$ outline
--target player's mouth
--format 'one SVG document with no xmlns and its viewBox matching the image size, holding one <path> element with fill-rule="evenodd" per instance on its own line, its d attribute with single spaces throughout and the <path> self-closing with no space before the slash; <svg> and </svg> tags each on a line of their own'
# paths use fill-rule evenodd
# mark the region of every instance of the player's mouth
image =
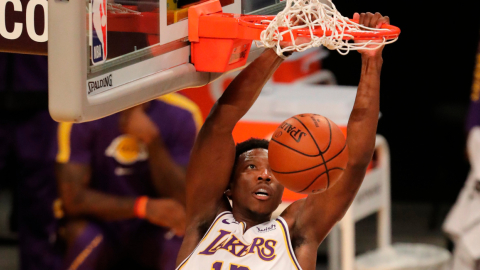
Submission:
<svg viewBox="0 0 480 270">
<path fill-rule="evenodd" d="M 265 188 L 258 188 L 258 189 L 254 191 L 253 195 L 256 199 L 261 200 L 268 200 L 270 198 L 271 192 L 270 192 Z"/>
</svg>

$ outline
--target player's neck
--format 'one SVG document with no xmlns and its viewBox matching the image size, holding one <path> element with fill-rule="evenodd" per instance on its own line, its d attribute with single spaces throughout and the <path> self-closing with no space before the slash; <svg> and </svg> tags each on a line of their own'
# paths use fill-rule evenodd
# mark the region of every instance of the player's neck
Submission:
<svg viewBox="0 0 480 270">
<path fill-rule="evenodd" d="M 232 210 L 232 213 L 236 221 L 241 222 L 245 222 L 247 226 L 246 225 L 246 230 L 252 227 L 262 223 L 270 221 L 271 217 L 271 214 L 266 214 L 264 215 L 256 213 L 247 209 L 239 209 L 239 207 L 235 208 L 235 206 Z"/>
</svg>

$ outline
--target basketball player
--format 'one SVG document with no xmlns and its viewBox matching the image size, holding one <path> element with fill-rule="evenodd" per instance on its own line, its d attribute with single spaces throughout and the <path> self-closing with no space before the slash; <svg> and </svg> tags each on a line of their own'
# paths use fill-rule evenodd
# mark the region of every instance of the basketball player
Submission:
<svg viewBox="0 0 480 270">
<path fill-rule="evenodd" d="M 238 144 L 236 151 L 232 135 L 232 131 L 236 124 L 254 103 L 263 86 L 283 60 L 271 49 L 267 50 L 236 77 L 212 109 L 196 140 L 187 173 L 187 229 L 177 261 L 181 270 L 199 269 L 210 270 L 264 270 L 273 269 L 277 270 L 298 269 L 311 270 L 315 269 L 317 248 L 332 228 L 344 215 L 354 198 L 361 184 L 374 151 L 375 140 L 379 109 L 380 74 L 382 63 L 382 47 L 376 50 L 360 51 L 362 58 L 361 77 L 354 107 L 349 120 L 347 141 L 349 157 L 348 165 L 342 177 L 335 186 L 320 194 L 313 194 L 292 204 L 275 220 L 271 220 L 272 213 L 281 202 L 283 187 L 272 174 L 268 161 L 268 142 L 260 140 L 252 140 Z M 389 18 L 378 14 L 364 13 L 353 16 L 368 27 L 379 27 L 385 23 L 389 24 Z M 226 198 L 232 199 L 232 208 Z"/>
</svg>

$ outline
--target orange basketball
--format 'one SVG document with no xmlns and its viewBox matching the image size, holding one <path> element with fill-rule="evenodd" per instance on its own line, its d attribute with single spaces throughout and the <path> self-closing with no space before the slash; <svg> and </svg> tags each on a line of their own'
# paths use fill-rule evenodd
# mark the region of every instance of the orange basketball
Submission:
<svg viewBox="0 0 480 270">
<path fill-rule="evenodd" d="M 327 118 L 323 116 L 315 114 L 299 114 L 288 119 L 281 124 L 275 131 L 270 142 L 268 157 L 271 169 L 277 180 L 287 188 L 295 192 L 304 194 L 317 193 L 324 191 L 335 184 L 344 172 L 348 160 L 348 156 L 345 136 L 337 125 Z"/>
</svg>

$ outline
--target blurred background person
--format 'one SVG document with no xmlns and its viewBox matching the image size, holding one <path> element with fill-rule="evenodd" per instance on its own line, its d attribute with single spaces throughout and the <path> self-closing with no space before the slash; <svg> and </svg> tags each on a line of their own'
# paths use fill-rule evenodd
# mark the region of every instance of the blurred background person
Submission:
<svg viewBox="0 0 480 270">
<path fill-rule="evenodd" d="M 466 150 L 470 166 L 470 171 L 464 186 L 459 195 L 456 202 L 450 211 L 443 225 L 443 229 L 454 243 L 453 262 L 453 269 L 458 270 L 475 270 L 480 269 L 480 42 L 479 45 L 476 66 L 475 68 L 471 94 L 470 98 L 471 100 L 466 120 L 467 141 L 466 146 Z"/>
<path fill-rule="evenodd" d="M 185 225 L 185 214 L 183 206 L 185 202 L 185 170 L 200 122 L 201 116 L 197 106 L 185 97 L 178 94 L 171 94 L 150 102 L 96 121 L 79 124 L 61 123 L 58 131 L 59 139 L 57 175 L 60 196 L 65 214 L 65 236 L 68 246 L 63 269 L 100 269 L 134 267 L 138 269 L 152 269 L 173 270 Z"/>
</svg>

